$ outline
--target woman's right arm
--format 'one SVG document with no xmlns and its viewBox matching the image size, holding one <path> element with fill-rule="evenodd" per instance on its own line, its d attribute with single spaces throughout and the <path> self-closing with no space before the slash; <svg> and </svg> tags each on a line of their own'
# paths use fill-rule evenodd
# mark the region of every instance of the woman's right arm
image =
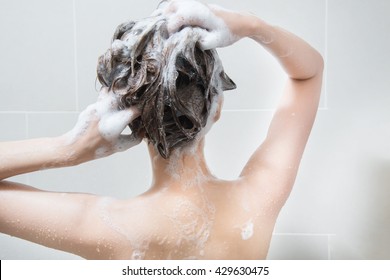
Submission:
<svg viewBox="0 0 390 280">
<path fill-rule="evenodd" d="M 0 142 L 0 181 L 9 177 L 17 175 L 44 169 L 72 166 L 102 157 L 107 156 L 113 153 L 126 150 L 140 143 L 142 138 L 135 135 L 122 135 L 121 133 L 130 122 L 140 115 L 136 108 L 132 108 L 121 110 L 117 109 L 116 99 L 112 93 L 102 92 L 97 102 L 87 107 L 80 115 L 78 121 L 73 129 L 67 133 L 59 137 L 30 139 L 18 141 L 6 142 Z"/>
<path fill-rule="evenodd" d="M 61 193 L 44 191 L 25 185 L 4 180 L 3 179 L 17 175 L 38 170 L 76 165 L 96 158 L 127 149 L 139 143 L 141 139 L 135 135 L 121 135 L 122 130 L 139 114 L 134 109 L 118 110 L 108 94 L 100 97 L 99 101 L 82 112 L 74 129 L 63 136 L 51 138 L 30 139 L 19 141 L 0 143 L 0 232 L 41 244 L 45 246 L 70 252 L 88 258 L 107 258 L 112 252 L 106 248 L 100 248 L 97 253 L 96 246 L 102 235 L 109 239 L 112 235 L 103 224 L 100 217 L 98 207 L 99 197 L 92 195 L 77 193 Z M 71 179 L 68 184 L 72 184 Z"/>
</svg>

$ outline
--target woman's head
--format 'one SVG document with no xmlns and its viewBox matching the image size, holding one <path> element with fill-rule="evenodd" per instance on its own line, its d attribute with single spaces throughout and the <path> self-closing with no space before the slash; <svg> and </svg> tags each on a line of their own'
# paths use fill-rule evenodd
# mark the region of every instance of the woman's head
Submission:
<svg viewBox="0 0 390 280">
<path fill-rule="evenodd" d="M 120 25 L 114 34 L 111 48 L 99 58 L 97 72 L 100 83 L 105 87 L 119 95 L 121 107 L 137 106 L 141 113 L 140 117 L 128 125 L 134 133 L 143 134 L 158 150 L 162 157 L 168 158 L 172 150 L 192 142 L 201 131 L 207 129 L 216 111 L 222 97 L 222 91 L 236 88 L 234 83 L 224 73 L 221 63 L 215 50 L 202 50 L 196 45 L 199 38 L 200 29 L 187 27 L 174 34 L 169 35 L 166 26 L 166 20 L 159 15 L 134 22 L 125 23 Z"/>
</svg>

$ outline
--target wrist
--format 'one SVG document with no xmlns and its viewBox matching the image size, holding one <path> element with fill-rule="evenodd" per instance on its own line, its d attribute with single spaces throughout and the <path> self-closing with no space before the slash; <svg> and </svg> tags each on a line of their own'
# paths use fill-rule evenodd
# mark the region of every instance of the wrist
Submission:
<svg viewBox="0 0 390 280">
<path fill-rule="evenodd" d="M 275 39 L 275 31 L 274 29 L 275 27 L 267 23 L 263 20 L 259 18 L 255 17 L 254 17 L 250 25 L 250 33 L 249 37 L 261 44 L 266 45 L 271 44 Z"/>
<path fill-rule="evenodd" d="M 54 153 L 53 157 L 56 157 L 53 162 L 53 167 L 64 167 L 73 166 L 79 164 L 76 154 L 75 150 L 72 146 L 72 142 L 70 142 L 68 136 L 67 138 L 67 134 L 62 136 L 56 137 L 52 139 L 53 147 L 55 147 L 54 149 Z"/>
</svg>

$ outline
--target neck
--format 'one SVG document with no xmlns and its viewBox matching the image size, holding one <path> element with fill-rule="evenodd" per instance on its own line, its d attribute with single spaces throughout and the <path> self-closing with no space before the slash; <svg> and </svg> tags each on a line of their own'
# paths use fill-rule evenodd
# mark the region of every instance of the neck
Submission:
<svg viewBox="0 0 390 280">
<path fill-rule="evenodd" d="M 154 147 L 150 143 L 148 146 L 152 164 L 153 172 L 153 181 L 150 191 L 159 190 L 166 187 L 180 189 L 187 189 L 191 187 L 199 187 L 207 180 L 214 178 L 207 166 L 204 155 L 204 139 L 196 140 L 191 146 L 182 148 L 175 149 L 171 154 L 169 158 L 167 159 L 162 158 Z"/>
</svg>

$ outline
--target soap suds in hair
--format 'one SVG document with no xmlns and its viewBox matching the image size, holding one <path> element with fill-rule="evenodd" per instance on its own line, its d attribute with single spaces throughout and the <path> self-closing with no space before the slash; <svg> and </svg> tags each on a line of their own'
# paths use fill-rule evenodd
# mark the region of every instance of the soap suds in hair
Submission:
<svg viewBox="0 0 390 280">
<path fill-rule="evenodd" d="M 168 30 L 170 33 L 174 33 L 190 23 L 195 26 L 200 26 L 204 28 L 198 31 L 201 35 L 199 41 L 199 45 L 202 50 L 207 50 L 230 45 L 239 40 L 238 36 L 232 33 L 222 18 L 219 17 L 214 14 L 215 11 L 221 11 L 225 9 L 217 5 L 207 4 L 207 5 L 198 1 L 190 0 L 182 1 L 164 1 L 155 14 L 164 14 L 168 16 Z"/>
<path fill-rule="evenodd" d="M 185 27 L 177 32 L 170 35 L 167 29 L 167 20 L 162 14 L 137 21 L 131 21 L 120 25 L 115 32 L 111 48 L 103 55 L 99 59 L 97 71 L 100 83 L 110 91 L 114 92 L 120 99 L 120 107 L 125 108 L 136 106 L 139 110 L 141 115 L 129 124 L 132 131 L 139 135 L 144 135 L 155 147 L 163 158 L 168 158 L 173 149 L 184 146 L 194 140 L 199 132 L 203 130 L 209 122 L 209 114 L 215 110 L 217 97 L 224 90 L 234 89 L 235 85 L 224 72 L 222 65 L 215 50 L 208 50 L 204 51 L 198 46 L 204 30 L 200 28 Z"/>
</svg>

